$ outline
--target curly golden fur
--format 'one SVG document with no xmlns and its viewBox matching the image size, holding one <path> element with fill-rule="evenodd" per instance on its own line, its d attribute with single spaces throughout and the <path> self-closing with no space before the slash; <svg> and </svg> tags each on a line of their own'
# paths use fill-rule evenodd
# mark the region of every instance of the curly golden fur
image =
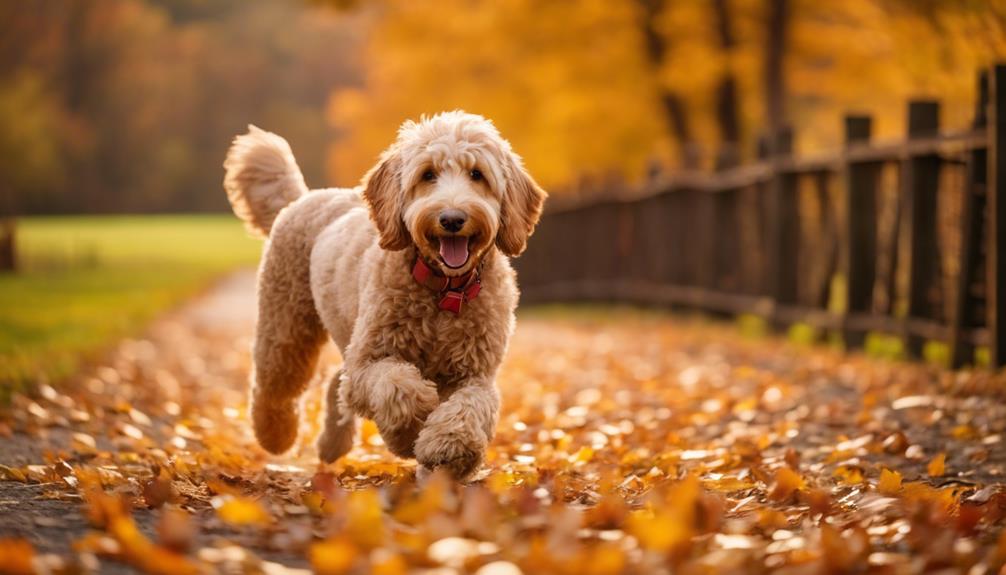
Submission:
<svg viewBox="0 0 1006 575">
<path fill-rule="evenodd" d="M 327 383 L 325 425 L 318 442 L 319 457 L 330 463 L 351 449 L 356 415 L 374 419 L 390 451 L 402 457 L 414 457 L 428 469 L 442 467 L 461 479 L 478 469 L 498 421 L 499 397 L 494 380 L 513 329 L 518 292 L 509 257 L 520 255 L 537 222 L 546 196 L 493 125 L 482 117 L 457 111 L 403 123 L 397 138 L 358 188 L 308 191 L 287 143 L 279 136 L 251 127 L 248 134 L 237 137 L 227 157 L 225 187 L 235 212 L 251 230 L 268 237 L 259 273 L 259 312 L 254 349 L 255 365 L 251 396 L 253 428 L 262 447 L 277 454 L 293 446 L 298 428 L 298 400 L 316 369 L 320 349 L 329 335 L 343 353 L 344 365 Z M 438 295 L 415 281 L 410 272 L 417 256 L 446 277 L 461 276 L 478 268 L 482 284 L 481 293 L 457 315 L 438 308 Z"/>
</svg>

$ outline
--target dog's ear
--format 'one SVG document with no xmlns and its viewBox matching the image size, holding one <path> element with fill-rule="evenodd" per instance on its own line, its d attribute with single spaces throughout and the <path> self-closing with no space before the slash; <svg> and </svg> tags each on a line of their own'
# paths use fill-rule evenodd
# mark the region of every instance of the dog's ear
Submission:
<svg viewBox="0 0 1006 575">
<path fill-rule="evenodd" d="M 403 204 L 404 198 L 399 171 L 400 163 L 395 152 L 389 152 L 384 155 L 379 163 L 366 174 L 363 185 L 363 196 L 370 208 L 370 216 L 378 228 L 381 248 L 393 251 L 404 249 L 411 245 L 411 238 L 403 219 Z"/>
<path fill-rule="evenodd" d="M 506 255 L 516 257 L 524 251 L 527 241 L 539 219 L 547 194 L 533 179 L 524 168 L 519 158 L 511 153 L 506 172 L 506 182 L 501 209 L 499 230 L 496 239 L 496 245 Z"/>
</svg>

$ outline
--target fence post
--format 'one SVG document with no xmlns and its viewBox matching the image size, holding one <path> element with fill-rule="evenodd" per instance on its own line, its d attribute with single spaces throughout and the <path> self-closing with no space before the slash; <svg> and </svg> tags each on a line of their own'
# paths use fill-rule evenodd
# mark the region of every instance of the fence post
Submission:
<svg viewBox="0 0 1006 575">
<path fill-rule="evenodd" d="M 792 131 L 787 126 L 772 136 L 770 147 L 772 158 L 773 171 L 769 189 L 769 209 L 770 225 L 768 231 L 768 253 L 769 294 L 774 300 L 776 308 L 776 324 L 781 327 L 779 308 L 794 304 L 797 298 L 798 264 L 799 214 L 794 176 L 782 172 L 778 161 L 792 156 Z"/>
<path fill-rule="evenodd" d="M 877 166 L 873 163 L 851 161 L 847 156 L 844 161 L 844 197 L 846 216 L 846 224 L 843 233 L 844 246 L 843 273 L 846 284 L 846 317 L 843 323 L 843 339 L 847 348 L 862 346 L 865 339 L 865 331 L 851 327 L 848 316 L 871 313 L 876 270 L 877 218 Z M 845 117 L 845 146 L 847 150 L 857 145 L 870 143 L 872 129 L 872 117 L 850 115 Z"/>
<path fill-rule="evenodd" d="M 933 276 L 939 265 L 936 248 L 936 218 L 939 171 L 939 158 L 935 156 L 910 156 L 903 162 L 902 173 L 903 197 L 908 226 L 907 234 L 909 246 L 907 264 L 909 283 L 908 288 L 907 315 L 905 325 L 906 347 L 909 357 L 921 357 L 925 339 L 911 330 L 911 319 L 931 317 L 930 290 L 934 285 Z M 939 103 L 932 101 L 910 101 L 908 113 L 908 140 L 937 136 L 939 128 Z"/>
<path fill-rule="evenodd" d="M 1006 65 L 995 65 L 990 80 L 989 135 L 987 205 L 988 238 L 987 253 L 987 324 L 989 336 L 990 364 L 997 368 L 1006 365 L 1006 296 L 1003 292 L 1006 288 Z"/>
<path fill-rule="evenodd" d="M 974 327 L 974 314 L 975 301 L 971 289 L 975 282 L 975 273 L 981 262 L 982 221 L 979 216 L 984 213 L 984 200 L 987 169 L 987 159 L 986 150 L 970 150 L 966 159 L 964 187 L 962 191 L 959 233 L 960 246 L 958 254 L 959 267 L 952 295 L 949 344 L 951 367 L 956 369 L 974 360 L 974 343 L 970 336 Z M 988 104 L 988 71 L 982 71 L 978 76 L 975 116 L 972 126 L 975 130 L 987 130 L 986 108 Z"/>
</svg>

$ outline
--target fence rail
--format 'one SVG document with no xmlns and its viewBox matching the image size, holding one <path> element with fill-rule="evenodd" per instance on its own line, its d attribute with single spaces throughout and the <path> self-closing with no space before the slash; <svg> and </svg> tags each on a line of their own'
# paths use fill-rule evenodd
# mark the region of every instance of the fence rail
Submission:
<svg viewBox="0 0 1006 575">
<path fill-rule="evenodd" d="M 828 156 L 801 158 L 792 156 L 792 133 L 786 129 L 774 137 L 762 161 L 713 174 L 680 173 L 638 190 L 610 190 L 619 194 L 587 201 L 552 202 L 526 252 L 517 262 L 524 302 L 591 300 L 663 305 L 729 315 L 758 314 L 780 327 L 799 322 L 840 333 L 848 347 L 862 346 L 869 331 L 903 336 L 909 356 L 919 357 L 927 340 L 947 343 L 954 367 L 973 362 L 976 348 L 987 348 L 989 364 L 998 368 L 1006 363 L 1006 64 L 981 73 L 972 129 L 960 133 L 940 134 L 938 102 L 909 102 L 906 140 L 896 143 L 871 143 L 872 119 L 868 116 L 846 116 L 844 149 Z"/>
</svg>

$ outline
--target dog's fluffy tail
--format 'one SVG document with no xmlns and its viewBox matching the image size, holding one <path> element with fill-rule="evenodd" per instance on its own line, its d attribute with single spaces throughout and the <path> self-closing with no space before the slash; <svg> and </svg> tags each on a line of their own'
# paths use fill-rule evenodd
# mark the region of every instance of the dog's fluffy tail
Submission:
<svg viewBox="0 0 1006 575">
<path fill-rule="evenodd" d="M 275 219 L 282 209 L 308 192 L 302 173 L 295 160 L 290 147 L 286 140 L 277 135 L 250 125 L 248 133 L 236 137 L 229 150 L 224 165 L 226 172 L 224 186 L 233 210 L 237 216 L 243 220 L 247 229 L 252 233 L 263 237 L 268 236 Z"/>
</svg>

